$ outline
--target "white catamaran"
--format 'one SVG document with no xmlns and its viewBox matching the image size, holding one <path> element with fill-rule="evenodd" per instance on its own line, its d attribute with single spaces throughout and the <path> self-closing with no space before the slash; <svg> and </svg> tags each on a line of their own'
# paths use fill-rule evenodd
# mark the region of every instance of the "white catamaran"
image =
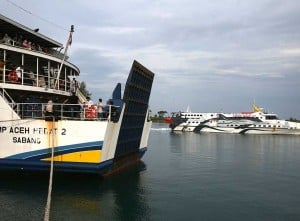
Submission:
<svg viewBox="0 0 300 221">
<path fill-rule="evenodd" d="M 148 138 L 151 126 L 148 110 L 148 106 L 154 74 L 149 70 L 136 61 L 133 62 L 122 97 L 121 92 L 121 83 L 117 84 L 109 101 L 105 112 L 98 116 L 96 106 L 85 104 L 87 100 L 74 83 L 72 79 L 78 76 L 80 72 L 77 66 L 69 62 L 67 56 L 59 51 L 63 45 L 0 14 L 0 125 L 0 170 L 11 170 L 38 171 L 49 170 L 50 161 L 54 161 L 54 167 L 55 171 L 68 172 L 93 173 L 103 175 L 108 174 L 128 164 L 138 161 L 143 155 L 147 149 Z M 73 33 L 73 26 L 70 32 L 70 41 Z"/>
<path fill-rule="evenodd" d="M 229 113 L 200 113 L 184 112 L 174 113 L 172 117 L 167 119 L 170 127 L 173 131 L 203 132 L 225 133 L 248 134 L 287 134 L 300 135 L 300 123 L 284 120 L 279 119 L 277 115 L 264 112 L 262 109 L 253 104 L 253 112 Z"/>
</svg>

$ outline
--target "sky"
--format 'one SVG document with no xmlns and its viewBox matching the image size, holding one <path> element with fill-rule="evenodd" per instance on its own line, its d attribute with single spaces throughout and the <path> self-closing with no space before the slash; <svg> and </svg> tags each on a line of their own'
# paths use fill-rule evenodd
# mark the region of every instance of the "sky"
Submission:
<svg viewBox="0 0 300 221">
<path fill-rule="evenodd" d="M 101 0 L 74 0 L 70 1 L 54 0 L 49 1 L 27 0 L 0 0 L 0 13 L 28 27 L 39 28 L 39 32 L 65 44 L 71 24 L 75 27 L 72 44 L 68 52 L 71 61 L 81 69 L 80 81 L 85 81 L 87 88 L 92 94 L 92 98 L 95 102 L 100 98 L 106 100 L 110 98 L 113 89 L 118 82 L 125 84 L 133 60 L 137 60 L 153 72 L 155 76 L 150 99 L 150 108 L 154 114 L 162 110 L 169 112 L 184 111 L 189 107 L 192 112 L 233 112 L 250 111 L 253 102 L 271 113 L 277 113 L 280 118 L 286 119 L 292 117 L 300 120 L 300 0 L 294 0 L 151 0 Z"/>
</svg>

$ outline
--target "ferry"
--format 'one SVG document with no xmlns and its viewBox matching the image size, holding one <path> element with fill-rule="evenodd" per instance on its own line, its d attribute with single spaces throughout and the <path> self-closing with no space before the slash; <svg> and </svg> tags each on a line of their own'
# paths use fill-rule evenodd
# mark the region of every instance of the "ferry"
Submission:
<svg viewBox="0 0 300 221">
<path fill-rule="evenodd" d="M 48 171 L 52 162 L 54 171 L 63 172 L 109 175 L 131 164 L 139 161 L 147 150 L 148 141 L 151 125 L 148 106 L 154 77 L 154 73 L 134 59 L 124 90 L 118 82 L 102 113 L 98 114 L 97 106 L 90 103 L 88 99 L 79 89 L 77 79 L 80 73 L 79 67 L 69 61 L 66 51 L 71 42 L 74 29 L 72 25 L 65 53 L 61 53 L 62 44 L 42 34 L 38 31 L 29 28 L 0 14 L 0 141 L 0 170 L 11 171 Z"/>
<path fill-rule="evenodd" d="M 253 111 L 249 112 L 233 113 L 199 113 L 185 112 L 173 113 L 171 118 L 170 118 L 165 122 L 169 122 L 169 127 L 174 131 L 200 132 L 221 133 L 248 134 L 283 134 L 300 135 L 300 122 L 295 122 L 284 120 L 278 118 L 277 114 L 269 113 L 265 112 L 255 104 L 252 104 Z"/>
</svg>

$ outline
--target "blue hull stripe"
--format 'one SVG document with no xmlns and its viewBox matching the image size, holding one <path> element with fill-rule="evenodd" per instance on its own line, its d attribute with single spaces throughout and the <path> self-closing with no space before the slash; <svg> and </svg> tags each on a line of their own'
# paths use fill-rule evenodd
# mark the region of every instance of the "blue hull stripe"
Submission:
<svg viewBox="0 0 300 221">
<path fill-rule="evenodd" d="M 54 165 L 54 171 L 60 172 L 87 173 L 101 174 L 105 173 L 110 170 L 113 160 L 108 160 L 97 164 L 89 163 L 67 163 L 55 162 Z M 33 171 L 49 171 L 50 167 L 50 163 L 49 162 L 39 161 L 29 161 L 10 159 L 0 159 L 0 169 L 3 170 L 12 170 Z"/>
<path fill-rule="evenodd" d="M 75 144 L 63 146 L 59 146 L 54 148 L 55 152 L 54 155 L 56 156 L 69 153 L 84 151 L 93 150 L 100 150 L 102 149 L 103 141 L 94 141 L 96 142 L 91 142 Z M 45 148 L 45 149 L 27 152 L 10 156 L 4 159 L 13 159 L 32 160 L 39 160 L 50 157 L 51 155 L 51 148 Z"/>
<path fill-rule="evenodd" d="M 113 163 L 113 159 L 108 160 L 97 164 L 91 163 L 82 163 L 60 162 L 55 162 L 54 165 L 54 171 L 61 172 L 83 173 L 98 174 L 102 175 L 110 171 Z M 11 170 L 34 171 L 49 171 L 50 167 L 50 163 L 49 162 L 41 161 L 37 161 L 18 159 L 10 159 L 6 158 L 4 159 L 0 159 L 0 170 Z M 139 150 L 139 156 L 142 157 L 147 150 L 147 147 L 145 147 Z"/>
</svg>

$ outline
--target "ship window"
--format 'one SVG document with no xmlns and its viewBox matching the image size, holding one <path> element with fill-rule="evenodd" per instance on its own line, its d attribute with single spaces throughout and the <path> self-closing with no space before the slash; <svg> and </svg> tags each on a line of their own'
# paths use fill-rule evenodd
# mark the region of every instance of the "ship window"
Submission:
<svg viewBox="0 0 300 221">
<path fill-rule="evenodd" d="M 273 120 L 273 119 L 277 119 L 277 116 L 275 115 L 268 115 L 267 114 L 266 119 Z"/>
<path fill-rule="evenodd" d="M 213 117 L 213 114 L 211 114 L 211 117 Z"/>
<path fill-rule="evenodd" d="M 202 117 L 202 113 L 200 116 Z"/>
</svg>

